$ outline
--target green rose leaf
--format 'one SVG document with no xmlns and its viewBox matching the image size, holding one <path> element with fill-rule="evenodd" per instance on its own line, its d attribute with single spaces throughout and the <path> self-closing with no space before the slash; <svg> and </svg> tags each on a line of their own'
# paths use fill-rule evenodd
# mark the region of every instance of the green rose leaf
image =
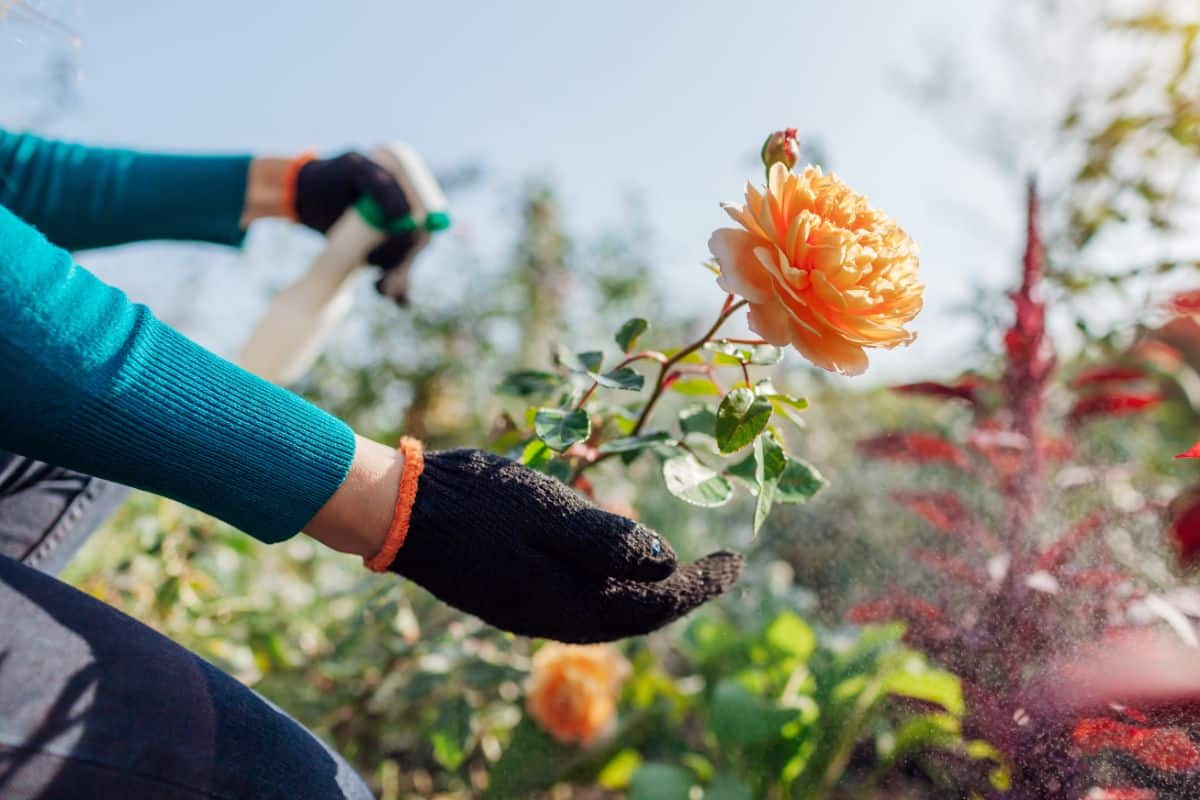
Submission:
<svg viewBox="0 0 1200 800">
<path fill-rule="evenodd" d="M 650 323 L 642 318 L 631 318 L 620 327 L 615 336 L 615 341 L 627 355 L 636 348 L 639 338 L 649 329 Z"/>
<path fill-rule="evenodd" d="M 561 452 L 578 442 L 585 440 L 590 434 L 591 427 L 589 415 L 582 408 L 571 411 L 563 409 L 541 408 L 535 413 L 534 428 L 537 437 L 553 450 Z"/>
<path fill-rule="evenodd" d="M 710 407 L 705 405 L 696 404 L 685 407 L 679 414 L 680 427 L 684 435 L 693 434 L 701 434 L 711 437 L 715 437 L 716 423 L 716 415 Z"/>
<path fill-rule="evenodd" d="M 521 463 L 533 469 L 540 469 L 553 458 L 554 453 L 544 442 L 538 439 L 534 439 L 525 446 L 520 458 Z"/>
<path fill-rule="evenodd" d="M 776 502 L 787 504 L 791 504 L 807 502 L 823 488 L 827 482 L 820 472 L 813 466 L 805 462 L 793 459 L 789 457 L 787 465 L 778 483 Z"/>
<path fill-rule="evenodd" d="M 599 385 L 606 388 L 618 389 L 630 391 L 640 391 L 644 384 L 644 377 L 629 367 L 621 367 L 603 374 L 597 374 L 591 373 L 591 377 Z"/>
<path fill-rule="evenodd" d="M 603 353 L 599 351 L 588 351 L 577 353 L 572 353 L 568 350 L 560 347 L 556 354 L 556 361 L 569 371 L 580 373 L 594 373 L 600 370 L 603 363 Z"/>
<path fill-rule="evenodd" d="M 716 385 L 709 379 L 705 377 L 684 378 L 674 381 L 670 386 L 671 391 L 687 396 L 695 397 L 708 396 L 720 396 L 720 392 Z"/>
<path fill-rule="evenodd" d="M 727 503 L 732 497 L 733 488 L 727 479 L 702 464 L 693 455 L 687 454 L 668 459 L 663 466 L 663 473 L 667 488 L 672 494 L 688 503 L 703 507 L 718 507 Z"/>
<path fill-rule="evenodd" d="M 496 393 L 503 395 L 524 398 L 546 396 L 557 390 L 562 384 L 562 378 L 555 374 L 548 372 L 536 370 L 519 370 L 507 374 L 504 378 L 495 388 Z"/>
<path fill-rule="evenodd" d="M 751 443 L 757 435 L 763 431 L 771 417 L 772 406 L 769 400 L 755 395 L 750 389 L 738 388 L 729 392 L 722 401 L 717 411 L 716 424 L 716 439 L 721 453 L 731 453 Z"/>
<path fill-rule="evenodd" d="M 756 474 L 756 455 L 752 452 L 741 460 L 725 468 L 725 474 L 740 480 L 753 495 L 757 495 L 758 485 Z"/>
<path fill-rule="evenodd" d="M 756 438 L 754 447 L 755 465 L 755 479 L 758 486 L 753 523 L 753 534 L 756 536 L 765 521 L 776 498 L 779 482 L 786 470 L 788 459 L 782 447 L 774 437 L 768 433 Z"/>
<path fill-rule="evenodd" d="M 719 340 L 713 342 L 705 343 L 705 349 L 715 352 L 714 363 L 729 366 L 734 366 L 742 364 L 767 366 L 775 364 L 782 360 L 783 352 L 781 348 L 769 344 L 757 345 L 748 345 L 735 343 L 724 340 Z"/>
<path fill-rule="evenodd" d="M 668 433 L 664 431 L 650 433 L 614 439 L 603 443 L 597 448 L 599 453 L 603 454 L 614 453 L 628 453 L 639 452 L 652 446 L 675 443 Z"/>
</svg>

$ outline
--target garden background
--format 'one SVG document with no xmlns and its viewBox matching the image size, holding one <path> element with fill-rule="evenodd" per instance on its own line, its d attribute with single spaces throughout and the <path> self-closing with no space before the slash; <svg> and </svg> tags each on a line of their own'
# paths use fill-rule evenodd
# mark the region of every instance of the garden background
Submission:
<svg viewBox="0 0 1200 800">
<path fill-rule="evenodd" d="M 613 336 L 630 317 L 650 320 L 643 345 L 673 347 L 703 332 L 724 297 L 703 265 L 709 231 L 726 222 L 717 205 L 763 177 L 757 148 L 771 130 L 796 125 L 807 159 L 833 170 L 901 223 L 921 247 L 926 307 L 914 346 L 873 355 L 869 374 L 850 380 L 811 368 L 796 353 L 754 369 L 809 406 L 778 435 L 821 491 L 794 490 L 753 535 L 755 475 L 728 474 L 737 496 L 717 509 L 687 505 L 664 488 L 662 455 L 649 446 L 593 472 L 596 498 L 634 512 L 690 558 L 721 546 L 748 554 L 738 591 L 659 634 L 620 645 L 629 664 L 612 730 L 588 747 L 558 743 L 525 713 L 535 643 L 499 634 L 393 578 L 365 577 L 360 565 L 301 539 L 271 548 L 174 503 L 137 495 L 72 564 L 68 579 L 224 667 L 317 730 L 360 768 L 382 797 L 708 797 L 1192 797 L 1200 790 L 1200 721 L 1193 701 L 1068 707 L 1052 679 L 1061 660 L 1086 671 L 1088 648 L 1118 630 L 1152 630 L 1181 647 L 1195 647 L 1200 610 L 1185 563 L 1200 539 L 1193 516 L 1197 465 L 1173 459 L 1200 437 L 1200 356 L 1195 189 L 1200 143 L 1199 19 L 1193 2 L 858 2 L 833 8 L 811 3 L 524 4 L 488 9 L 469 4 L 205 4 L 203 9 L 137 4 L 32 3 L 55 22 L 17 19 L 0 28 L 5 124 L 64 137 L 176 150 L 333 150 L 401 137 L 422 150 L 446 183 L 457 227 L 417 264 L 410 310 L 384 305 L 363 284 L 355 315 L 299 390 L 381 441 L 405 432 L 441 446 L 513 447 L 539 388 L 505 376 L 520 369 L 555 375 L 553 349 L 617 351 Z M 321 243 L 287 225 L 258 225 L 244 251 L 156 245 L 85 255 L 80 260 L 216 351 L 233 354 L 273 290 L 300 272 Z M 682 380 L 666 396 L 661 413 L 675 436 L 706 436 L 694 411 L 728 389 Z M 737 372 L 739 354 L 708 348 L 705 362 Z M 1030 177 L 1036 177 L 1040 239 L 1031 235 Z M 1004 436 L 1033 431 L 1032 449 Z M 1139 671 L 1167 670 L 1148 655 Z"/>
</svg>

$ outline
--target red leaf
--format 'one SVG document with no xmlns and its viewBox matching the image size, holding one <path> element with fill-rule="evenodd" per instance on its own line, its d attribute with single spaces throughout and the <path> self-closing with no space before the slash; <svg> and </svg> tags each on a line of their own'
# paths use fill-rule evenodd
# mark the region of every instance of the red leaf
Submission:
<svg viewBox="0 0 1200 800">
<path fill-rule="evenodd" d="M 1183 358 L 1177 349 L 1157 339 L 1146 338 L 1139 341 L 1132 346 L 1129 351 L 1130 356 L 1143 362 L 1153 368 L 1168 372 L 1172 372 L 1182 364 Z"/>
<path fill-rule="evenodd" d="M 893 591 L 889 597 L 863 602 L 852 606 L 846 613 L 846 620 L 855 624 L 864 624 L 903 621 L 907 626 L 905 640 L 929 650 L 936 650 L 938 645 L 954 635 L 955 631 L 946 621 L 942 609 L 913 595 L 900 591 Z"/>
<path fill-rule="evenodd" d="M 1182 494 L 1173 502 L 1169 511 L 1169 535 L 1179 559 L 1184 565 L 1193 566 L 1200 558 L 1200 487 L 1196 487 Z"/>
<path fill-rule="evenodd" d="M 1167 771 L 1189 771 L 1200 769 L 1200 751 L 1185 730 L 1180 728 L 1148 728 L 1134 725 L 1107 718 L 1093 718 L 1079 721 L 1072 734 L 1073 743 L 1087 755 L 1094 755 L 1105 750 L 1119 750 L 1127 753 L 1148 766 Z"/>
<path fill-rule="evenodd" d="M 1068 414 L 1069 421 L 1076 424 L 1094 417 L 1117 417 L 1135 414 L 1161 403 L 1162 397 L 1158 392 L 1147 392 L 1139 393 L 1099 392 L 1084 396 L 1078 399 Z"/>
<path fill-rule="evenodd" d="M 1167 301 L 1166 308 L 1175 314 L 1181 316 L 1194 316 L 1200 314 L 1200 290 L 1190 290 L 1192 291 L 1181 292 L 1176 294 Z"/>
<path fill-rule="evenodd" d="M 964 469 L 968 467 L 968 462 L 963 452 L 953 443 L 939 436 L 918 432 L 893 432 L 872 437 L 862 441 L 858 445 L 859 451 L 868 456 L 907 463 L 927 463 L 942 462 Z"/>
<path fill-rule="evenodd" d="M 937 530 L 974 540 L 990 553 L 999 552 L 1002 548 L 999 542 L 989 533 L 981 527 L 956 493 L 949 491 L 896 491 L 891 495 L 894 499 L 922 518 Z"/>
<path fill-rule="evenodd" d="M 1075 525 L 1070 531 L 1048 546 L 1040 553 L 1037 564 L 1038 570 L 1055 571 L 1070 559 L 1086 540 L 1102 531 L 1109 519 L 1108 512 L 1097 512 L 1090 515 Z"/>
<path fill-rule="evenodd" d="M 925 381 L 895 386 L 891 390 L 898 393 L 947 399 L 961 399 L 973 404 L 977 399 L 977 392 L 983 381 L 976 376 L 967 376 L 952 384 Z"/>
<path fill-rule="evenodd" d="M 1108 365 L 1085 370 L 1077 375 L 1070 384 L 1076 389 L 1100 384 L 1123 383 L 1141 380 L 1147 378 L 1146 371 L 1136 367 L 1116 365 Z"/>
<path fill-rule="evenodd" d="M 1130 787 L 1093 787 L 1080 800 L 1156 800 L 1157 794 L 1153 790 Z"/>
<path fill-rule="evenodd" d="M 911 554 L 914 560 L 941 573 L 946 576 L 972 587 L 984 587 L 987 582 L 986 576 L 966 561 L 935 551 L 924 549 L 914 549 Z"/>
<path fill-rule="evenodd" d="M 904 505 L 935 528 L 944 532 L 952 532 L 971 516 L 956 493 L 949 491 L 932 492 L 910 491 L 897 491 L 892 494 L 893 499 Z"/>
<path fill-rule="evenodd" d="M 980 422 L 970 434 L 968 444 L 986 459 L 994 472 L 1001 478 L 1011 477 L 1025 467 L 1025 451 L 1028 445 L 1027 439 L 1022 434 L 1007 428 L 998 421 L 991 419 Z"/>
<path fill-rule="evenodd" d="M 1182 453 L 1176 454 L 1175 459 L 1189 459 L 1200 458 L 1200 440 L 1190 448 Z"/>
</svg>

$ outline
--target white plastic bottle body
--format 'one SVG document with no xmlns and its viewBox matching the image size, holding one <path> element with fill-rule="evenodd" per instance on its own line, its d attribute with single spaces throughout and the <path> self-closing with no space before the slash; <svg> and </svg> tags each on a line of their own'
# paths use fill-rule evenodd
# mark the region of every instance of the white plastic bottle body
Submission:
<svg viewBox="0 0 1200 800">
<path fill-rule="evenodd" d="M 278 293 L 242 351 L 240 362 L 244 368 L 274 383 L 285 385 L 295 382 L 307 371 L 335 326 L 345 315 L 351 306 L 353 277 L 369 252 L 383 240 L 384 234 L 366 223 L 358 213 L 350 209 L 327 231 L 326 246 L 302 277 Z"/>
</svg>

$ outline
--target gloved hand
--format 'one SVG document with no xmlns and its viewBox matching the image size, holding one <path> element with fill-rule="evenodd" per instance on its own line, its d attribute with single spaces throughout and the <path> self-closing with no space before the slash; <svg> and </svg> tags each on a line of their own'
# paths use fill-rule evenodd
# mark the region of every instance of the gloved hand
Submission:
<svg viewBox="0 0 1200 800">
<path fill-rule="evenodd" d="M 330 159 L 307 159 L 299 168 L 295 176 L 294 209 L 296 219 L 308 227 L 325 234 L 338 218 L 364 194 L 374 199 L 389 220 L 409 215 L 411 207 L 403 189 L 389 171 L 362 153 L 349 152 Z M 408 302 L 408 273 L 411 263 L 409 256 L 418 235 L 424 234 L 409 231 L 392 235 L 368 254 L 368 263 L 383 268 L 384 274 L 375 285 L 380 292 L 402 305 Z"/>
<path fill-rule="evenodd" d="M 404 440 L 406 464 L 396 519 L 408 526 L 393 560 L 387 546 L 367 566 L 390 570 L 417 582 L 443 601 L 508 632 L 578 643 L 607 641 L 652 632 L 729 589 L 741 571 L 742 557 L 722 551 L 680 566 L 671 547 L 654 532 L 636 522 L 595 508 L 564 484 L 510 460 L 482 451 L 465 449 L 421 454 L 416 440 Z M 406 497 L 415 490 L 407 520 L 402 519 Z"/>
</svg>

